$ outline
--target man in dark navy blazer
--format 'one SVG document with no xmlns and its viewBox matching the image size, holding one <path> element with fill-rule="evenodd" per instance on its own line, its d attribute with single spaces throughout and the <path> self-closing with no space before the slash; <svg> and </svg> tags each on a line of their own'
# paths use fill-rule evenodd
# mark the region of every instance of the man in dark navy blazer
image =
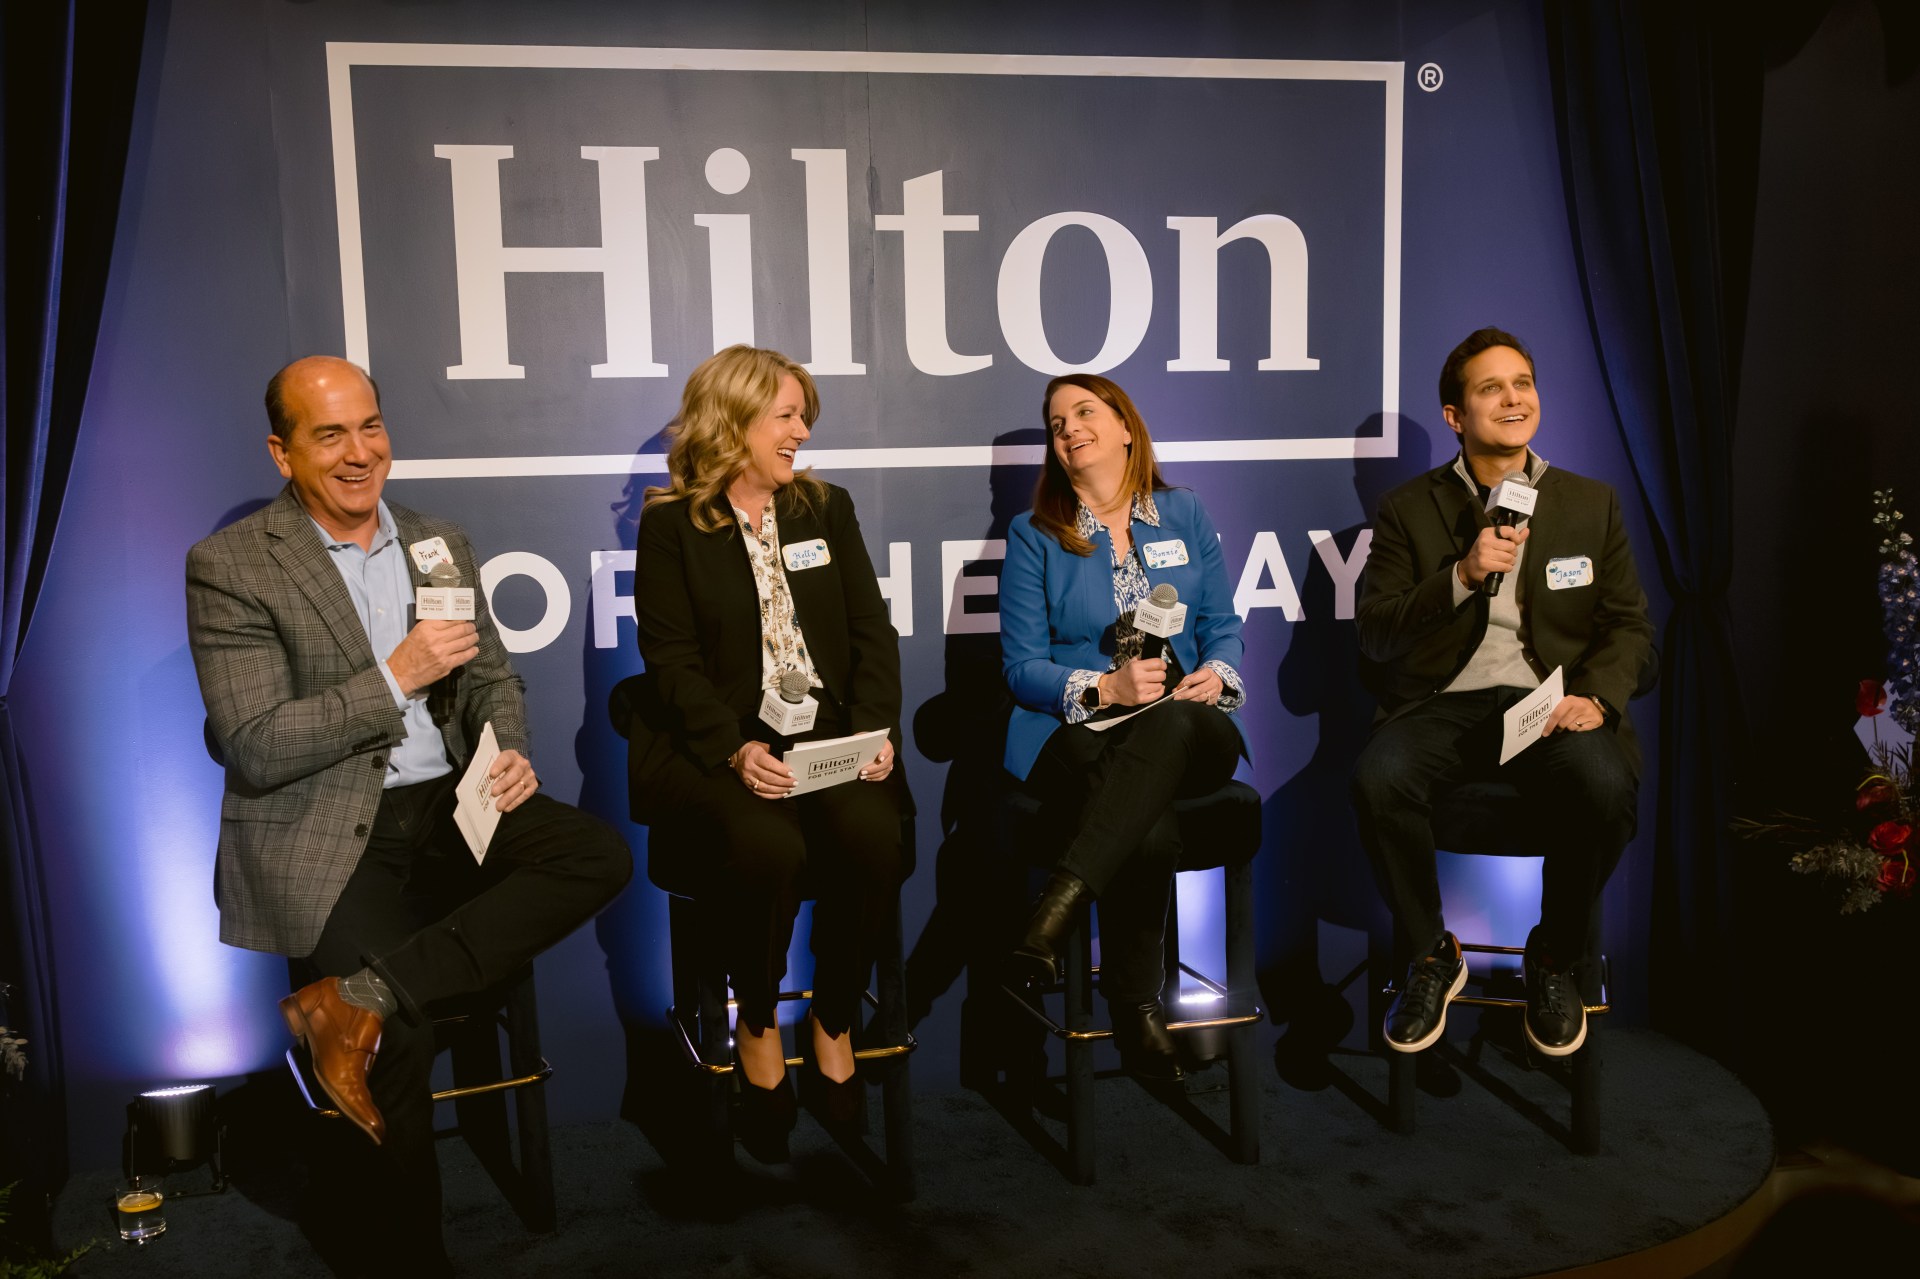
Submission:
<svg viewBox="0 0 1920 1279">
<path fill-rule="evenodd" d="M 1537 1050 L 1553 1057 L 1571 1054 L 1585 1041 L 1585 1013 L 1571 969 L 1585 954 L 1591 906 L 1635 829 L 1639 754 L 1624 708 L 1653 674 L 1653 634 L 1615 493 L 1605 484 L 1551 466 L 1530 448 L 1542 417 L 1532 358 L 1519 338 L 1488 327 L 1471 334 L 1447 357 L 1439 387 L 1444 416 L 1462 443 L 1458 457 L 1385 495 L 1379 505 L 1355 619 L 1364 663 L 1380 704 L 1375 728 L 1356 765 L 1353 795 L 1361 836 L 1414 962 L 1383 1027 L 1389 1048 L 1415 1053 L 1441 1037 L 1448 1004 L 1465 985 L 1466 967 L 1442 916 L 1431 816 L 1435 795 L 1468 777 L 1496 777 L 1517 785 L 1529 801 L 1544 857 L 1541 921 L 1527 940 L 1525 1035 Z M 1558 669 L 1566 695 L 1552 708 L 1539 741 L 1499 766 L 1504 713 Z M 1538 493 L 1534 514 L 1517 526 L 1495 527 L 1486 510 L 1492 487 L 1519 471 Z"/>
</svg>

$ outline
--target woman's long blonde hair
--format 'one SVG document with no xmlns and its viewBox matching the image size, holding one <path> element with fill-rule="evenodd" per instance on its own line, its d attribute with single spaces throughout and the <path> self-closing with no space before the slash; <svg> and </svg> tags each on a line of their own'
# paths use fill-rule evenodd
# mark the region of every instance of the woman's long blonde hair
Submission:
<svg viewBox="0 0 1920 1279">
<path fill-rule="evenodd" d="M 775 351 L 738 344 L 716 353 L 696 368 L 685 384 L 680 412 L 667 432 L 669 485 L 646 488 L 644 503 L 688 501 L 690 519 L 697 528 L 710 533 L 734 526 L 725 489 L 750 463 L 746 431 L 770 408 L 783 376 L 794 376 L 804 396 L 803 418 L 810 429 L 820 414 L 816 383 L 804 367 Z M 807 470 L 798 472 L 785 491 L 816 511 L 825 499 L 825 485 Z"/>
</svg>

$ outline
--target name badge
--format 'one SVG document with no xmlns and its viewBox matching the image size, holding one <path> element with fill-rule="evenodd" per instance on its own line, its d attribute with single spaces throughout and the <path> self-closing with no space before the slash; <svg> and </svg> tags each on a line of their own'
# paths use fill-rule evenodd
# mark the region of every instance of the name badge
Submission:
<svg viewBox="0 0 1920 1279">
<path fill-rule="evenodd" d="M 444 538 L 436 536 L 413 544 L 409 549 L 411 557 L 421 574 L 428 574 L 434 566 L 440 563 L 453 563 L 450 550 Z"/>
<path fill-rule="evenodd" d="M 1189 557 L 1184 541 L 1179 539 L 1165 541 L 1143 544 L 1141 550 L 1146 567 L 1150 569 L 1158 569 L 1189 564 Z"/>
<path fill-rule="evenodd" d="M 817 538 L 810 541 L 786 545 L 782 547 L 786 567 L 789 572 L 796 572 L 825 565 L 831 562 L 830 550 L 823 539 Z"/>
<path fill-rule="evenodd" d="M 1547 585 L 1550 590 L 1562 590 L 1592 585 L 1594 581 L 1592 559 L 1587 556 L 1570 556 L 1550 559 L 1546 567 Z"/>
</svg>

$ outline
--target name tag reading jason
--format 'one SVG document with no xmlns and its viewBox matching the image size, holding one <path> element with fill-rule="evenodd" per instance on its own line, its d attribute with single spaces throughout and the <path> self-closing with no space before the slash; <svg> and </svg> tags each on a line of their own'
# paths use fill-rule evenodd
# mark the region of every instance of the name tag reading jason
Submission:
<svg viewBox="0 0 1920 1279">
<path fill-rule="evenodd" d="M 1141 548 L 1143 559 L 1147 568 L 1154 569 L 1185 565 L 1189 563 L 1188 551 L 1183 540 L 1175 539 L 1166 541 L 1143 544 Z"/>
<path fill-rule="evenodd" d="M 1562 590 L 1593 585 L 1594 579 L 1592 560 L 1587 556 L 1571 556 L 1550 559 L 1546 567 L 1547 586 L 1551 590 Z"/>
<path fill-rule="evenodd" d="M 786 545 L 782 548 L 786 567 L 789 572 L 796 572 L 825 565 L 831 562 L 830 550 L 823 539 L 817 538 L 809 541 Z"/>
</svg>

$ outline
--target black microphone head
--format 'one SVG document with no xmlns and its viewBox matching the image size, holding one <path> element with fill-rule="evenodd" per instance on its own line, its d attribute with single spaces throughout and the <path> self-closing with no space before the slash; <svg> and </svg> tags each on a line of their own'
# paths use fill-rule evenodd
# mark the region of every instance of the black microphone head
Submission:
<svg viewBox="0 0 1920 1279">
<path fill-rule="evenodd" d="M 427 575 L 431 585 L 437 588 L 451 588 L 460 586 L 462 576 L 458 567 L 449 561 L 442 561 L 435 564 Z"/>
<path fill-rule="evenodd" d="M 809 691 L 811 686 L 807 677 L 802 673 L 795 671 L 781 673 L 778 683 L 778 691 L 783 700 L 796 704 L 802 701 Z"/>
<path fill-rule="evenodd" d="M 1156 607 L 1169 608 L 1177 605 L 1179 599 L 1177 590 L 1171 583 L 1163 583 L 1154 587 L 1149 598 Z"/>
</svg>

